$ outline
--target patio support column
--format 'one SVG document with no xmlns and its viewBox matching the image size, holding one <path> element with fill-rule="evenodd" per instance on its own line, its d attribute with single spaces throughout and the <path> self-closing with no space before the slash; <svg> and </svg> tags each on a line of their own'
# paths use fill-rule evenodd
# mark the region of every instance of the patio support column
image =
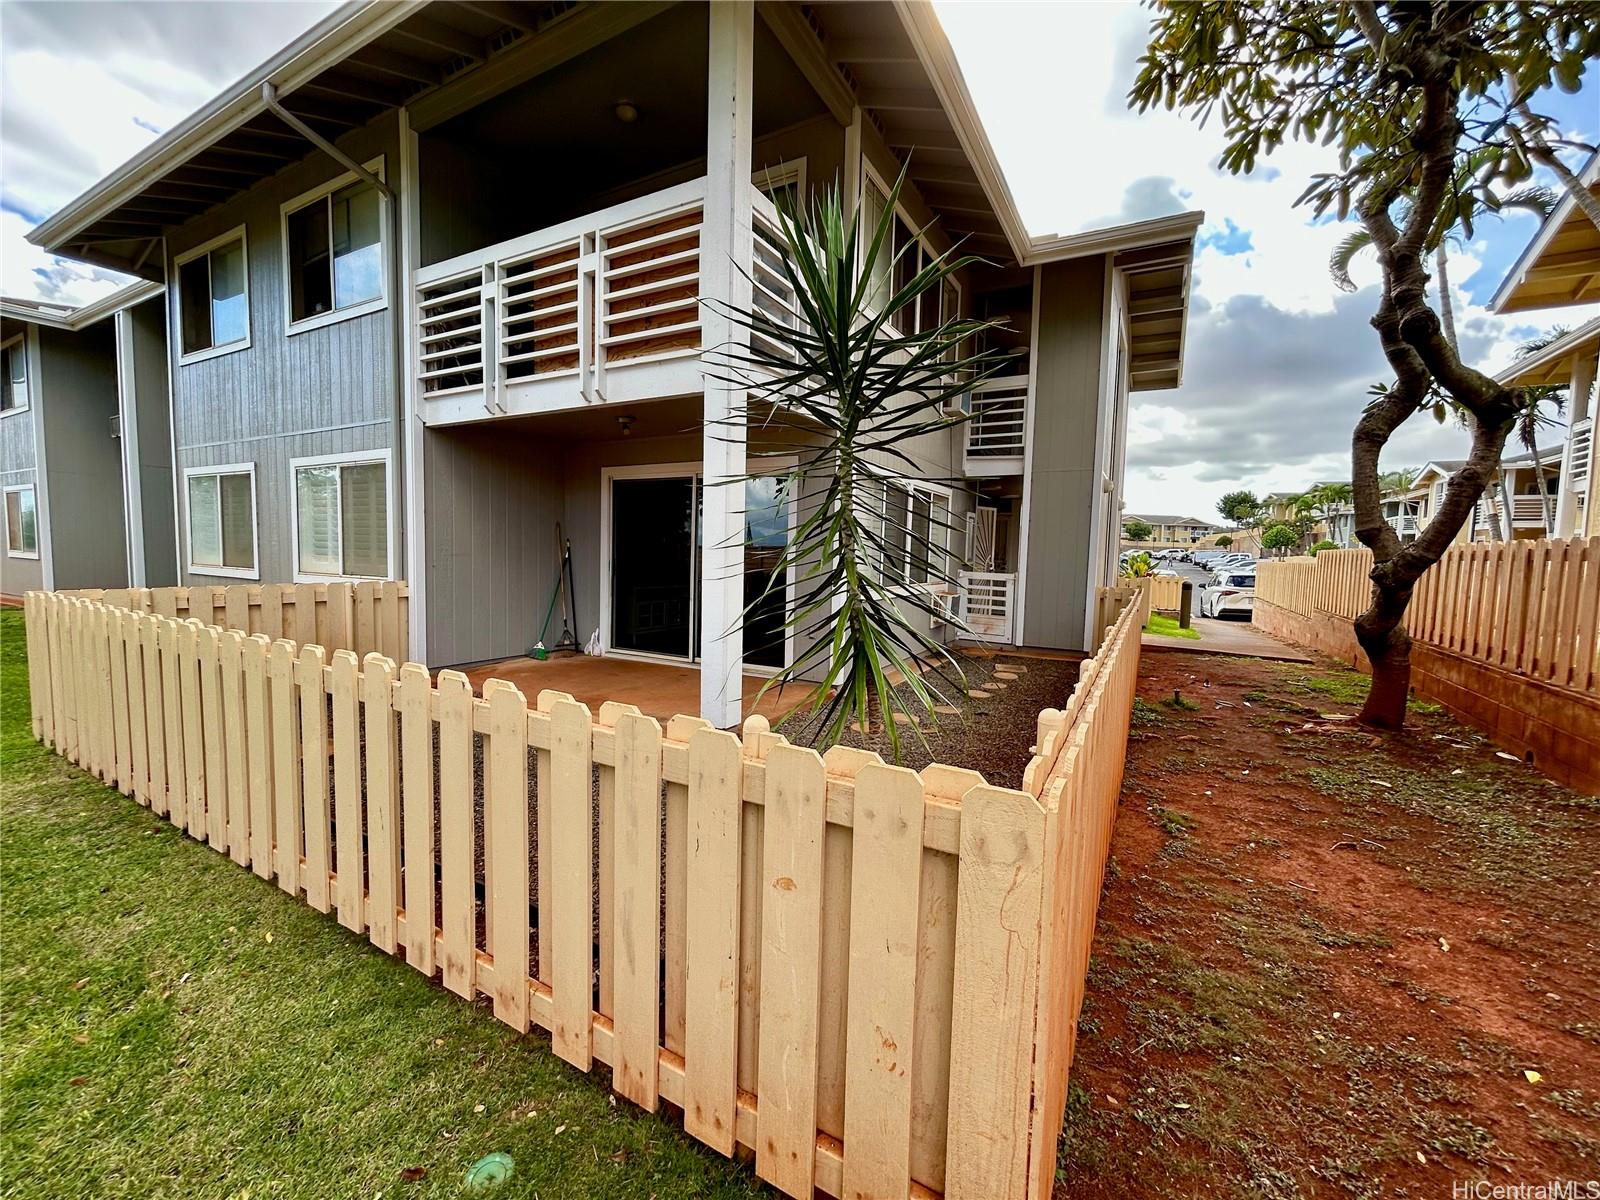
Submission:
<svg viewBox="0 0 1600 1200">
<path fill-rule="evenodd" d="M 738 482 L 746 473 L 745 391 L 706 376 L 704 383 L 702 554 L 699 584 L 700 610 L 701 716 L 720 729 L 740 724 L 743 670 L 744 522 L 743 488 Z M 752 204 L 751 193 L 754 0 L 725 0 L 709 5 L 708 142 L 706 192 L 700 255 L 701 295 L 746 310 L 752 300 L 749 280 L 737 264 L 748 264 L 752 250 Z M 730 344 L 744 332 L 724 313 L 709 305 L 702 308 L 703 343 L 707 350 Z"/>
<path fill-rule="evenodd" d="M 1581 351 L 1574 359 L 1569 389 L 1568 433 L 1561 458 L 1553 537 L 1566 538 L 1584 533 L 1578 527 L 1577 496 L 1571 489 L 1572 473 L 1576 464 L 1572 461 L 1574 448 L 1570 431 L 1572 427 L 1590 416 L 1589 393 L 1595 382 L 1597 359 Z M 1598 496 L 1591 469 L 1588 484 L 1589 503 L 1593 504 Z M 1591 431 L 1591 461 L 1595 437 Z"/>
</svg>

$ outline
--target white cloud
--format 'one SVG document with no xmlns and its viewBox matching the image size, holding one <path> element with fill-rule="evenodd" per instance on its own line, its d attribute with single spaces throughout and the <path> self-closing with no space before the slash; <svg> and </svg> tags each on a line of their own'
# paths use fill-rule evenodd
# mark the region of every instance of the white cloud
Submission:
<svg viewBox="0 0 1600 1200">
<path fill-rule="evenodd" d="M 1299 488 L 1318 479 L 1348 476 L 1350 434 L 1372 384 L 1389 376 L 1368 319 L 1375 306 L 1376 263 L 1367 255 L 1351 271 L 1360 291 L 1348 296 L 1333 287 L 1327 259 L 1349 227 L 1314 219 L 1311 210 L 1293 205 L 1311 175 L 1337 165 L 1326 148 L 1294 144 L 1279 148 L 1252 177 L 1233 177 L 1215 167 L 1224 142 L 1216 125 L 1201 129 L 1187 116 L 1159 109 L 1137 115 L 1125 106 L 1152 13 L 1131 3 L 1047 5 L 939 0 L 938 9 L 1030 232 L 1066 232 L 1188 208 L 1207 212 L 1201 235 L 1228 233 L 1236 245 L 1246 235 L 1250 249 L 1235 254 L 1209 243 L 1196 254 L 1184 387 L 1175 391 L 1135 395 L 1130 417 L 1127 497 L 1130 510 L 1208 514 L 1219 494 L 1235 486 L 1265 491 Z M 1474 302 L 1533 233 L 1534 219 L 1521 214 L 1481 224 L 1473 244 L 1455 250 L 1450 264 L 1461 344 L 1469 360 L 1489 371 L 1507 365 L 1518 342 L 1554 324 L 1577 324 L 1597 308 L 1500 319 Z M 1417 417 L 1395 435 L 1384 458 L 1395 466 L 1465 454 L 1465 431 Z"/>
</svg>

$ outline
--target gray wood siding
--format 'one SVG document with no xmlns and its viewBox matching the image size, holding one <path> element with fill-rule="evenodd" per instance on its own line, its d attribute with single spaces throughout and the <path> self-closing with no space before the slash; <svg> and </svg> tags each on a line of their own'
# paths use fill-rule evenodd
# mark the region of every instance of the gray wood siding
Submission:
<svg viewBox="0 0 1600 1200">
<path fill-rule="evenodd" d="M 120 443 L 110 432 L 118 406 L 113 322 L 104 321 L 77 333 L 42 327 L 38 329 L 40 367 L 35 402 L 42 405 L 50 515 L 51 551 L 56 589 L 128 586 Z"/>
<path fill-rule="evenodd" d="M 441 666 L 508 657 L 524 653 L 536 640 L 556 574 L 555 523 L 563 517 L 563 488 L 559 460 L 547 452 L 529 453 L 535 443 L 505 436 L 503 429 L 490 426 L 424 432 L 423 468 L 425 472 L 427 568 L 427 639 L 429 663 Z M 580 575 L 577 592 L 581 599 L 585 589 Z"/>
<path fill-rule="evenodd" d="M 289 582 L 293 579 L 289 462 L 292 457 L 360 450 L 391 449 L 390 506 L 394 506 L 403 467 L 394 434 L 400 401 L 394 328 L 404 305 L 391 269 L 389 308 L 291 335 L 287 330 L 281 204 L 346 172 L 320 150 L 172 234 L 169 240 L 168 278 L 177 279 L 171 259 L 242 224 L 247 230 L 250 343 L 247 348 L 193 363 L 178 364 L 182 347 L 173 345 L 172 423 L 177 456 L 179 544 L 184 546 L 184 583 L 208 579 L 188 572 L 182 477 L 185 468 L 248 462 L 256 465 L 258 565 L 262 582 Z M 398 180 L 397 122 L 391 113 L 339 139 L 340 148 L 362 163 L 382 154 L 387 177 Z M 170 329 L 179 330 L 179 288 L 168 290 Z M 393 523 L 396 541 L 403 547 L 403 510 L 397 507 Z M 391 226 L 385 230 L 391 267 L 399 248 Z"/>
<path fill-rule="evenodd" d="M 1096 445 L 1105 329 L 1104 297 L 1105 263 L 1101 256 L 1043 266 L 1040 272 L 1039 316 L 1029 489 L 1025 607 L 1021 642 L 1034 646 L 1083 650 L 1089 547 L 1097 473 Z"/>
<path fill-rule="evenodd" d="M 164 299 L 155 297 L 130 311 L 133 397 L 131 406 L 138 429 L 140 496 L 146 587 L 172 586 L 178 583 L 176 523 Z"/>
</svg>

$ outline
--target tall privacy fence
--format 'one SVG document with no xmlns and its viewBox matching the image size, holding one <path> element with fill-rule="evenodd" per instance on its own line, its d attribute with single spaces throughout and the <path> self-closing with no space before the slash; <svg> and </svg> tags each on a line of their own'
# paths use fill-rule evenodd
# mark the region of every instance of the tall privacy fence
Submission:
<svg viewBox="0 0 1600 1200">
<path fill-rule="evenodd" d="M 937 764 L 915 773 L 858 750 L 793 747 L 753 716 L 738 737 L 686 716 L 661 725 L 630 706 L 607 703 L 596 714 L 564 693 L 541 692 L 531 708 L 513 685 L 491 679 L 477 698 L 464 675 L 309 645 L 59 594 L 26 597 L 34 734 L 173 823 L 466 998 L 490 996 L 495 1016 L 516 1029 L 547 1028 L 556 1054 L 580 1068 L 608 1064 L 616 1092 L 647 1109 L 677 1105 L 688 1132 L 725 1154 L 751 1147 L 758 1174 L 791 1196 L 1048 1197 L 1103 870 L 1120 784 L 1144 613 L 1130 592 L 1064 709 L 1043 711 L 1022 789 L 993 788 L 974 771 Z"/>
<path fill-rule="evenodd" d="M 402 581 L 242 585 L 80 590 L 61 594 L 97 600 L 112 606 L 179 620 L 191 619 L 244 634 L 288 639 L 302 645 L 315 644 L 330 650 L 348 649 L 361 656 L 374 651 L 401 662 L 409 656 L 409 586 Z"/>
<path fill-rule="evenodd" d="M 1561 540 L 1531 540 L 1456 546 L 1421 578 L 1405 620 L 1414 641 L 1453 652 L 1554 687 L 1600 696 L 1600 538 Z M 1353 620 L 1369 605 L 1372 557 L 1370 550 L 1323 551 L 1314 557 L 1258 564 L 1256 599 L 1313 620 L 1329 616 Z"/>
</svg>

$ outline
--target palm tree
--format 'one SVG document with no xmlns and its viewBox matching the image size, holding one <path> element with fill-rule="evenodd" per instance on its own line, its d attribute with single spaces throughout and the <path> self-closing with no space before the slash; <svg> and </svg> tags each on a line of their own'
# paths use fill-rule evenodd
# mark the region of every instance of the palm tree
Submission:
<svg viewBox="0 0 1600 1200">
<path fill-rule="evenodd" d="M 1516 435 L 1533 457 L 1533 467 L 1540 489 L 1547 535 L 1553 535 L 1555 527 L 1555 501 L 1539 460 L 1537 434 L 1539 427 L 1554 424 L 1553 416 L 1563 414 L 1567 400 L 1567 384 L 1525 386 L 1522 390 L 1528 402 L 1517 418 Z M 1569 331 L 1565 326 L 1558 326 L 1521 344 L 1515 352 L 1515 357 L 1520 360 L 1542 351 Z"/>
<path fill-rule="evenodd" d="M 937 313 L 945 279 L 979 260 L 952 252 L 927 256 L 917 269 L 917 239 L 893 251 L 891 230 L 903 173 L 872 228 L 863 226 L 860 212 L 846 209 L 837 185 L 817 194 L 807 207 L 778 204 L 783 272 L 797 318 L 790 324 L 763 307 L 719 306 L 746 335 L 709 353 L 715 378 L 746 391 L 766 413 L 729 419 L 799 435 L 798 461 L 779 484 L 800 510 L 796 524 L 744 618 L 782 608 L 784 634 L 796 633 L 802 649 L 764 687 L 794 685 L 816 672 L 809 709 L 823 714 L 818 740 L 836 743 L 853 723 L 868 732 L 881 719 L 893 757 L 900 759 L 900 716 L 915 730 L 945 698 L 940 685 L 965 694 L 965 679 L 955 658 L 923 628 L 925 623 L 961 624 L 941 598 L 957 589 L 948 540 L 959 528 L 948 507 L 913 502 L 907 485 L 927 479 L 909 453 L 910 443 L 968 421 L 965 398 L 974 385 L 1014 368 L 1011 352 L 985 347 L 1000 321 L 967 319 L 947 313 L 914 334 L 917 313 Z M 787 580 L 795 578 L 797 599 L 788 603 Z"/>
</svg>

